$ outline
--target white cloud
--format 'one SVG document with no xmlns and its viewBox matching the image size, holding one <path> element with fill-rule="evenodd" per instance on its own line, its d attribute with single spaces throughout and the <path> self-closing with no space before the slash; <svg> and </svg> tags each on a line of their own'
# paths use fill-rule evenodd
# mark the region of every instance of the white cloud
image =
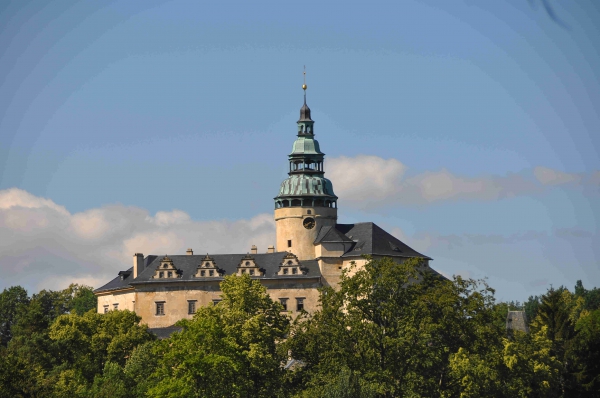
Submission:
<svg viewBox="0 0 600 398">
<path fill-rule="evenodd" d="M 92 209 L 79 213 L 71 214 L 63 207 L 48 199 L 40 198 L 20 189 L 0 190 L 0 285 L 0 289 L 16 284 L 20 284 L 33 291 L 45 288 L 58 289 L 77 281 L 99 287 L 115 277 L 118 271 L 131 267 L 133 254 L 140 251 L 145 255 L 184 254 L 188 247 L 193 248 L 196 253 L 246 253 L 254 243 L 260 250 L 266 252 L 267 246 L 275 244 L 275 230 L 272 214 L 261 214 L 248 220 L 226 221 L 193 221 L 187 213 L 180 210 L 162 211 L 151 217 L 145 209 L 115 205 Z"/>
<path fill-rule="evenodd" d="M 408 168 L 396 159 L 385 159 L 375 156 L 360 155 L 353 158 L 343 157 L 334 158 L 327 161 L 326 174 L 333 184 L 335 193 L 346 205 L 362 209 L 373 208 L 392 204 L 419 205 L 452 200 L 472 200 L 487 201 L 539 192 L 547 186 L 585 182 L 589 185 L 598 184 L 600 172 L 596 172 L 585 179 L 583 175 L 566 173 L 543 167 L 535 167 L 530 173 L 512 174 L 501 176 L 488 176 L 468 177 L 456 175 L 445 169 L 437 171 L 428 171 L 409 177 L 404 177 Z"/>
<path fill-rule="evenodd" d="M 534 168 L 533 174 L 539 182 L 545 185 L 557 185 L 569 183 L 577 183 L 581 182 L 582 178 L 581 174 L 568 173 L 562 172 L 544 167 L 539 166 Z"/>
</svg>

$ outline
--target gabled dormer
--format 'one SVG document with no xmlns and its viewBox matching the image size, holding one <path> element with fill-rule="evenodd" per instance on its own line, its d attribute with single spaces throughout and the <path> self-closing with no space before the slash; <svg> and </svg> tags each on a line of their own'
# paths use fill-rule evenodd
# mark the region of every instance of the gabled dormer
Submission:
<svg viewBox="0 0 600 398">
<path fill-rule="evenodd" d="M 264 276 L 264 271 L 256 263 L 253 257 L 249 253 L 243 257 L 237 268 L 237 275 L 242 276 L 240 275 L 247 274 L 253 276 Z"/>
<path fill-rule="evenodd" d="M 153 278 L 156 279 L 175 279 L 181 277 L 182 272 L 175 267 L 172 259 L 165 255 L 164 259 L 161 259 L 159 264 L 156 269 Z"/>
<path fill-rule="evenodd" d="M 194 277 L 199 278 L 205 278 L 220 277 L 223 272 L 218 268 L 216 263 L 212 257 L 207 254 L 202 260 L 199 266 L 198 264 L 197 270 Z"/>
<path fill-rule="evenodd" d="M 288 253 L 283 259 L 279 267 L 279 272 L 278 270 L 277 275 L 287 276 L 288 275 L 302 275 L 306 272 L 302 268 L 296 255 L 292 253 Z"/>
</svg>

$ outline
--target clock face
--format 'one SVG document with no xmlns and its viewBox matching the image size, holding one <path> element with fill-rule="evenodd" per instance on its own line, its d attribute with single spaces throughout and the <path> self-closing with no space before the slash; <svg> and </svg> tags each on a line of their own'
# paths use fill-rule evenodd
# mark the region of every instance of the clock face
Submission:
<svg viewBox="0 0 600 398">
<path fill-rule="evenodd" d="M 303 225 L 306 229 L 310 229 L 314 228 L 315 224 L 315 220 L 314 219 L 309 217 L 310 218 L 305 218 L 303 221 Z"/>
</svg>

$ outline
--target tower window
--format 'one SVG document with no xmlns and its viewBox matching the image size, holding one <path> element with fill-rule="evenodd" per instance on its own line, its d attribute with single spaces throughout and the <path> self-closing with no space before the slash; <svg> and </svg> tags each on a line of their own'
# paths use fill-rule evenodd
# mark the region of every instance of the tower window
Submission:
<svg viewBox="0 0 600 398">
<path fill-rule="evenodd" d="M 309 215 L 313 213 L 312 212 L 311 210 L 307 210 L 307 214 Z"/>
<path fill-rule="evenodd" d="M 165 315 L 164 306 L 165 303 L 163 302 L 156 302 L 156 314 L 157 316 L 161 316 Z"/>
<path fill-rule="evenodd" d="M 292 246 L 292 240 L 288 240 L 287 242 L 288 248 L 291 248 Z"/>
</svg>

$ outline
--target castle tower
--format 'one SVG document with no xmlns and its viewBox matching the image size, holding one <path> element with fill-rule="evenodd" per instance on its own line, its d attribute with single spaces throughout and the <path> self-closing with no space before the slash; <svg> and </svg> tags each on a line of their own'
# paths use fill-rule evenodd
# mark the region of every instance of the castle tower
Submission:
<svg viewBox="0 0 600 398">
<path fill-rule="evenodd" d="M 320 151 L 319 143 L 314 137 L 314 122 L 311 118 L 310 109 L 306 103 L 306 84 L 304 84 L 304 103 L 300 111 L 300 118 L 297 123 L 298 127 L 297 138 L 293 145 L 293 149 L 289 156 L 289 177 L 282 182 L 278 196 L 274 198 L 275 202 L 276 241 L 277 245 L 277 251 L 288 251 L 296 255 L 299 260 L 315 259 L 315 248 L 314 243 L 321 228 L 325 226 L 335 226 L 337 218 L 337 197 L 334 193 L 331 181 L 325 178 L 323 164 L 325 154 Z"/>
</svg>

